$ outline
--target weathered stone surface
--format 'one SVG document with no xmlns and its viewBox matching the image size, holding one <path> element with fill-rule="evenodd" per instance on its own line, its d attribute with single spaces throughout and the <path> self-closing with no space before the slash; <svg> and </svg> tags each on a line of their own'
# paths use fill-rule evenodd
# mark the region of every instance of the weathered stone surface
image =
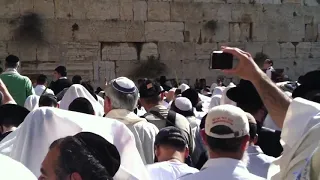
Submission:
<svg viewBox="0 0 320 180">
<path fill-rule="evenodd" d="M 135 1 L 134 4 L 134 10 L 133 8 L 134 16 L 134 20 L 143 21 L 147 20 L 147 11 L 148 7 L 147 6 L 147 2 L 145 1 Z"/>
<path fill-rule="evenodd" d="M 128 0 L 124 1 L 120 1 L 120 20 L 132 20 L 134 19 L 133 15 L 134 13 L 133 8 L 133 4 L 132 0 Z"/>
<path fill-rule="evenodd" d="M 148 5 L 148 20 L 151 21 L 170 21 L 170 6 L 169 2 L 149 2 Z"/>
<path fill-rule="evenodd" d="M 2 59 L 6 59 L 4 58 L 8 55 L 7 48 L 7 43 L 2 41 L 0 43 L 0 57 L 1 61 Z"/>
<path fill-rule="evenodd" d="M 99 60 L 100 48 L 100 44 L 98 43 L 77 43 L 69 42 L 63 44 L 67 50 L 67 52 L 63 55 L 68 58 L 67 59 L 68 62 L 75 62 L 82 61 L 86 62 L 90 61 Z"/>
<path fill-rule="evenodd" d="M 259 18 L 261 13 L 263 9 L 262 5 L 259 5 L 257 4 L 253 6 L 250 4 L 233 4 L 228 6 L 232 7 L 231 8 L 231 21 L 234 22 L 248 22 L 246 23 L 255 22 L 259 22 Z"/>
<path fill-rule="evenodd" d="M 98 86 L 103 87 L 104 87 L 105 83 L 110 81 L 111 80 L 116 78 L 115 71 L 115 62 L 113 61 L 96 61 L 93 63 L 94 75 L 94 79 L 98 84 Z"/>
<path fill-rule="evenodd" d="M 309 6 L 319 6 L 319 2 L 316 0 L 302 0 L 304 5 Z"/>
<path fill-rule="evenodd" d="M 134 70 L 138 67 L 139 67 L 139 61 L 116 61 L 116 66 L 115 71 L 116 77 L 124 76 L 130 78 L 134 78 L 133 73 Z"/>
<path fill-rule="evenodd" d="M 60 0 L 55 0 L 54 13 L 56 18 L 73 18 L 72 5 L 70 1 Z"/>
<path fill-rule="evenodd" d="M 229 24 L 230 34 L 230 41 L 238 42 L 241 41 L 248 41 L 250 37 L 250 24 L 248 23 L 231 23 Z"/>
<path fill-rule="evenodd" d="M 138 59 L 137 55 L 137 51 L 134 45 L 135 44 L 127 43 L 107 43 L 106 45 L 105 43 L 102 49 L 102 60 L 105 61 L 109 61 L 126 60 L 136 60 Z"/>
<path fill-rule="evenodd" d="M 171 3 L 171 20 L 174 21 L 199 21 L 204 18 L 203 17 L 202 15 L 203 9 L 203 4 L 201 3 L 197 3 L 179 2 L 175 2 Z"/>
<path fill-rule="evenodd" d="M 275 42 L 269 42 L 271 43 L 267 43 L 263 45 L 263 53 L 267 55 L 271 58 L 279 59 L 280 57 L 280 47 L 279 43 Z"/>
<path fill-rule="evenodd" d="M 159 42 L 158 47 L 159 48 L 160 60 L 167 61 L 172 60 L 170 61 L 181 60 L 194 60 L 195 58 L 195 44 L 193 43 L 187 43 L 179 42 L 175 43 L 167 42 Z"/>
<path fill-rule="evenodd" d="M 20 11 L 20 4 L 19 6 L 20 0 L 11 0 L 9 1 L 0 1 L 0 17 L 3 18 L 10 18 L 16 15 L 19 15 Z"/>
<path fill-rule="evenodd" d="M 262 52 L 262 48 L 264 43 L 262 42 L 246 42 L 245 45 L 245 51 L 249 52 L 252 56 L 253 57 L 258 53 Z"/>
<path fill-rule="evenodd" d="M 54 4 L 54 0 L 34 0 L 33 3 L 34 4 L 33 7 L 35 12 L 40 14 L 43 18 L 53 18 L 55 17 L 54 12 L 55 14 L 54 9 L 55 11 Z"/>
<path fill-rule="evenodd" d="M 281 4 L 281 0 L 253 0 L 256 2 L 254 3 L 261 4 Z"/>
<path fill-rule="evenodd" d="M 282 0 L 282 3 L 285 4 L 302 4 L 303 1 L 301 0 Z"/>
<path fill-rule="evenodd" d="M 216 28 L 214 29 L 207 28 L 205 24 L 201 27 L 201 34 L 202 42 L 210 42 L 208 43 L 215 42 L 225 42 L 229 41 L 229 23 L 222 21 L 224 22 L 217 22 Z M 201 37 L 197 38 L 200 39 L 200 38 Z"/>
<path fill-rule="evenodd" d="M 181 22 L 146 22 L 145 25 L 145 32 L 146 40 L 149 41 L 163 41 L 176 42 L 180 42 L 184 40 L 183 32 L 184 30 L 184 24 Z"/>
<path fill-rule="evenodd" d="M 196 56 L 196 60 L 206 60 L 210 59 L 210 55 L 212 51 L 217 50 L 219 49 L 217 45 L 217 43 L 205 43 L 201 44 L 196 44 L 196 50 L 195 54 Z"/>
<path fill-rule="evenodd" d="M 312 58 L 320 58 L 320 42 L 312 42 L 311 46 L 311 50 Z"/>
<path fill-rule="evenodd" d="M 309 58 L 311 53 L 311 48 L 312 46 L 310 42 L 299 42 L 301 43 L 297 44 L 296 49 L 296 56 L 299 58 Z"/>
<path fill-rule="evenodd" d="M 296 57 L 295 50 L 295 46 L 290 42 L 286 43 L 281 43 L 280 46 L 280 50 L 281 56 L 280 54 L 281 58 L 287 59 L 285 58 L 294 58 Z"/>
<path fill-rule="evenodd" d="M 0 38 L 1 42 L 3 40 L 12 40 L 12 37 L 13 33 L 11 32 L 9 32 L 13 30 L 13 28 L 11 28 L 9 24 L 6 20 L 2 19 L 0 21 Z"/>
<path fill-rule="evenodd" d="M 316 25 L 310 24 L 306 24 L 305 27 L 305 38 L 304 40 L 309 42 L 313 42 L 317 40 L 318 33 L 317 30 L 318 32 L 318 27 Z"/>
<path fill-rule="evenodd" d="M 144 43 L 142 46 L 142 47 L 140 55 L 140 60 L 147 60 L 149 57 L 154 56 L 157 60 L 158 56 L 159 58 L 158 45 L 154 43 Z"/>
</svg>

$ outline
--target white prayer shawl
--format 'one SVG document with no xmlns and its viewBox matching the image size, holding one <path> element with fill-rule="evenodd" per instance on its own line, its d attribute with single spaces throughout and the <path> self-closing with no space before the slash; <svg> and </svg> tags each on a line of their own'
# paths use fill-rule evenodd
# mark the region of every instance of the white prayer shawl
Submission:
<svg viewBox="0 0 320 180">
<path fill-rule="evenodd" d="M 319 175 L 320 167 L 318 166 L 314 166 L 315 164 L 319 165 L 320 159 L 312 157 L 316 154 L 319 154 L 320 142 L 320 104 L 315 103 L 301 98 L 296 98 L 291 103 L 287 112 L 282 131 L 281 136 L 284 145 L 283 146 L 284 148 L 283 155 L 270 166 L 268 175 L 268 179 L 275 180 L 293 180 L 291 179 L 300 180 L 311 180 L 310 175 L 310 171 L 316 172 L 318 173 L 318 177 L 311 179 L 320 179 Z"/>
<path fill-rule="evenodd" d="M 39 107 L 39 102 L 40 96 L 34 95 L 30 95 L 26 100 L 24 104 L 24 107 L 30 111 L 32 111 L 37 108 Z"/>
<path fill-rule="evenodd" d="M 50 145 L 54 140 L 68 136 L 72 136 L 80 132 L 91 132 L 101 136 L 116 146 L 121 157 L 121 165 L 119 170 L 114 177 L 114 180 L 149 179 L 148 175 L 135 144 L 135 140 L 133 135 L 129 129 L 122 123 L 116 120 L 79 113 L 55 108 L 43 107 L 31 112 L 17 129 L 1 141 L 0 146 L 0 153 L 4 154 L 22 163 L 38 177 L 40 174 L 40 167 L 43 160 L 49 149 Z"/>
<path fill-rule="evenodd" d="M 213 96 L 212 95 L 210 103 L 209 108 L 210 109 L 216 106 L 219 106 L 220 104 L 221 99 L 222 95 L 217 94 Z"/>
<path fill-rule="evenodd" d="M 88 92 L 86 88 L 79 84 L 74 84 L 70 88 L 69 87 L 67 91 L 60 102 L 60 109 L 68 110 L 69 106 L 72 102 L 74 100 L 79 97 L 83 97 L 87 99 L 92 105 L 97 116 L 103 116 L 104 114 L 104 109 L 98 101 Z"/>
<path fill-rule="evenodd" d="M 220 102 L 221 105 L 228 104 L 236 106 L 236 102 L 235 102 L 231 100 L 227 97 L 227 91 L 232 88 L 235 87 L 236 87 L 232 82 L 232 84 L 230 83 L 228 87 L 227 87 L 223 90 L 222 95 Z"/>
<path fill-rule="evenodd" d="M 214 89 L 218 86 L 217 83 L 213 83 L 210 88 L 210 92 L 213 93 Z"/>
<path fill-rule="evenodd" d="M 0 173 L 1 179 L 16 180 L 22 180 L 20 179 L 27 180 L 37 180 L 36 176 L 28 169 L 22 164 L 14 160 L 7 156 L 0 154 Z"/>
<path fill-rule="evenodd" d="M 141 118 L 132 112 L 129 111 L 124 109 L 114 109 L 109 112 L 106 116 L 108 118 L 116 119 L 125 124 L 126 124 L 133 134 L 135 138 L 136 146 L 145 165 L 146 164 L 152 164 L 154 161 L 154 146 L 155 138 L 159 131 L 157 127 L 153 124 L 149 123 L 146 119 L 142 118 Z"/>
<path fill-rule="evenodd" d="M 218 87 L 214 88 L 214 90 L 212 94 L 212 96 L 217 95 L 222 95 L 223 91 L 225 88 L 226 87 Z"/>
<path fill-rule="evenodd" d="M 181 90 L 181 93 L 190 88 L 187 84 L 182 84 L 177 88 Z"/>
<path fill-rule="evenodd" d="M 104 99 L 98 95 L 97 94 L 98 101 L 101 106 L 104 107 Z"/>
</svg>

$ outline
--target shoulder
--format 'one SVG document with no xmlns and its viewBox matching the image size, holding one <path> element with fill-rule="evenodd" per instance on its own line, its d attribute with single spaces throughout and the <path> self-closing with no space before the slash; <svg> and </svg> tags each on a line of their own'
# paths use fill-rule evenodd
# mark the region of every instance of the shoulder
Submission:
<svg viewBox="0 0 320 180">
<path fill-rule="evenodd" d="M 149 122 L 145 120 L 146 121 L 141 121 L 137 123 L 136 123 L 133 125 L 136 129 L 140 129 L 144 131 L 153 132 L 159 133 L 158 132 L 159 130 L 158 129 L 154 124 L 150 123 Z"/>
</svg>

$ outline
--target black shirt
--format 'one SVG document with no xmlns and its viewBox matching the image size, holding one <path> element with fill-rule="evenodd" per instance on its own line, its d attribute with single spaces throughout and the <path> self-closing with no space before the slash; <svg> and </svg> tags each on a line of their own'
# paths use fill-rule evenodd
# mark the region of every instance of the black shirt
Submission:
<svg viewBox="0 0 320 180">
<path fill-rule="evenodd" d="M 54 91 L 55 95 L 56 95 L 62 91 L 63 89 L 68 88 L 72 85 L 72 82 L 70 80 L 66 79 L 58 79 L 57 81 L 53 82 L 52 81 L 50 85 L 50 89 L 52 89 Z"/>
</svg>

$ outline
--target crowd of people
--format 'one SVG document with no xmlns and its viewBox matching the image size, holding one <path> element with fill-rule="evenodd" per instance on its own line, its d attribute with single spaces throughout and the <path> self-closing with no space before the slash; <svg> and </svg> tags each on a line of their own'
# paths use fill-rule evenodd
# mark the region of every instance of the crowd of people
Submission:
<svg viewBox="0 0 320 180">
<path fill-rule="evenodd" d="M 231 54 L 240 61 L 234 69 L 222 70 L 224 73 L 240 77 L 240 82 L 236 85 L 232 82 L 227 83 L 221 76 L 211 86 L 207 86 L 205 79 L 197 80 L 193 87 L 187 84 L 171 85 L 163 75 L 159 80 L 141 79 L 135 82 L 126 77 L 119 77 L 106 83 L 104 88 L 94 89 L 89 83 L 82 80 L 81 76 L 75 75 L 71 81 L 67 78 L 67 68 L 59 65 L 53 72 L 53 81 L 49 84 L 46 75 L 39 75 L 35 87 L 28 77 L 18 74 L 20 63 L 18 56 L 10 55 L 5 59 L 5 70 L 0 76 L 0 172 L 3 179 L 12 179 L 101 180 L 207 180 L 211 179 L 234 180 L 257 180 L 261 179 L 282 180 L 320 180 L 320 121 L 318 115 L 320 111 L 320 85 L 316 80 L 320 75 L 320 70 L 312 71 L 300 77 L 298 81 L 272 82 L 273 62 L 267 59 L 261 69 L 254 61 L 250 54 L 237 48 L 222 47 L 222 51 Z"/>
</svg>

